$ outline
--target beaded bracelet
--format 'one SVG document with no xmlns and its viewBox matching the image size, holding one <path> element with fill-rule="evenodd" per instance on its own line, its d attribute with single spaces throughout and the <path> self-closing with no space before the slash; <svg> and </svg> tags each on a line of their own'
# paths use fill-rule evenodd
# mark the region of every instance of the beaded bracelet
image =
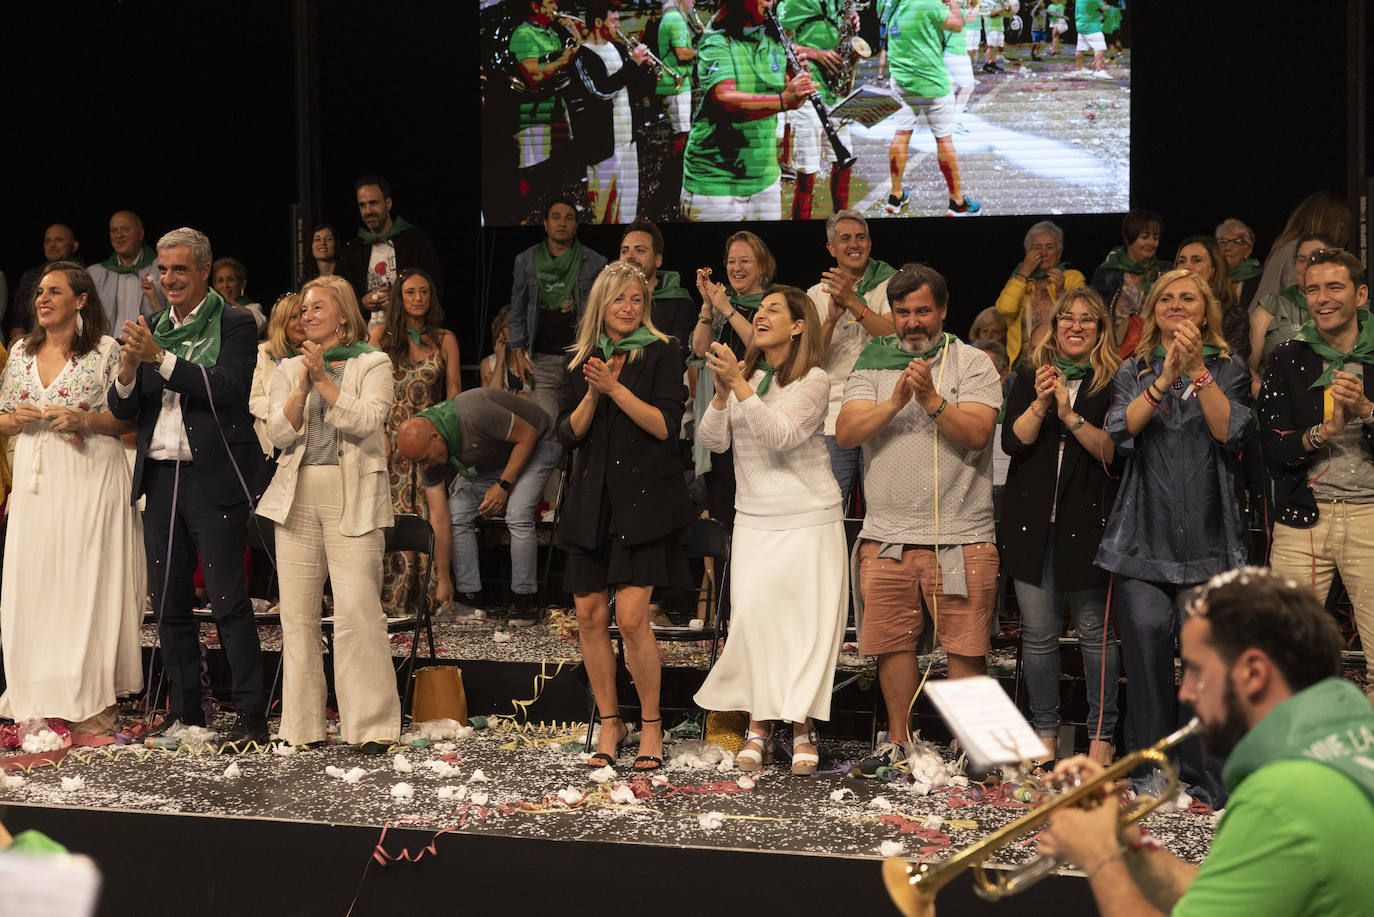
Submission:
<svg viewBox="0 0 1374 917">
<path fill-rule="evenodd" d="M 944 412 L 948 405 L 948 400 L 942 398 L 942 402 L 935 412 L 927 414 L 932 419 L 936 419 Z"/>
<path fill-rule="evenodd" d="M 1212 375 L 1206 369 L 1193 383 L 1195 390 L 1200 390 L 1210 385 L 1215 381 Z"/>
<path fill-rule="evenodd" d="M 1147 386 L 1147 388 L 1142 394 L 1149 405 L 1153 408 L 1158 408 L 1161 403 L 1161 399 L 1154 396 L 1152 386 Z"/>
</svg>

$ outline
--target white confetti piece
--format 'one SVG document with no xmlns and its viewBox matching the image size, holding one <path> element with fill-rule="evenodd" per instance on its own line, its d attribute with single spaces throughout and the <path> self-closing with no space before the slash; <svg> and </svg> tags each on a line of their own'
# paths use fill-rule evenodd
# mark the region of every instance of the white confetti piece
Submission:
<svg viewBox="0 0 1374 917">
<path fill-rule="evenodd" d="M 882 856 L 887 857 L 899 856 L 904 850 L 904 846 L 900 842 L 892 840 L 882 841 L 879 847 L 879 852 Z"/>
<path fill-rule="evenodd" d="M 493 642 L 500 643 L 509 643 L 512 639 L 511 634 L 503 631 L 497 631 L 493 633 Z"/>
<path fill-rule="evenodd" d="M 613 789 L 610 794 L 611 800 L 619 804 L 630 805 L 634 805 L 638 804 L 638 799 L 635 795 L 633 790 L 627 785 L 621 784 Z"/>
<path fill-rule="evenodd" d="M 483 791 L 471 792 L 469 799 L 471 804 L 478 807 L 482 807 L 486 806 L 489 800 L 489 794 Z"/>
<path fill-rule="evenodd" d="M 724 819 L 724 814 L 720 812 L 709 812 L 698 815 L 698 822 L 700 827 L 704 830 L 715 830 L 722 826 Z"/>
<path fill-rule="evenodd" d="M 441 754 L 446 754 L 455 751 L 457 747 L 456 743 L 452 742 L 439 742 L 434 745 L 434 749 Z"/>
<path fill-rule="evenodd" d="M 63 777 L 61 780 L 61 785 L 64 792 L 78 792 L 85 789 L 85 782 L 83 777 L 79 776 Z"/>
<path fill-rule="evenodd" d="M 483 783 L 488 782 L 488 779 L 481 769 L 477 769 L 473 773 L 468 782 L 471 783 Z"/>
<path fill-rule="evenodd" d="M 411 799 L 414 794 L 413 788 L 409 783 L 401 782 L 392 786 L 390 790 L 390 796 L 394 799 Z"/>
<path fill-rule="evenodd" d="M 369 772 L 360 767 L 354 767 L 346 773 L 342 775 L 341 779 L 347 783 L 354 784 L 358 783 L 360 779 Z"/>
<path fill-rule="evenodd" d="M 393 770 L 398 773 L 411 773 L 414 769 L 412 762 L 403 754 L 397 754 L 392 762 Z"/>
<path fill-rule="evenodd" d="M 440 800 L 452 800 L 456 798 L 459 788 L 452 786 L 445 786 L 438 789 L 437 795 Z"/>
<path fill-rule="evenodd" d="M 295 755 L 297 751 L 296 747 L 286 742 L 279 742 L 273 746 L 274 754 L 285 757 Z"/>
<path fill-rule="evenodd" d="M 617 775 L 613 767 L 606 766 L 601 768 L 591 771 L 589 778 L 593 783 L 602 784 L 614 779 Z"/>
<path fill-rule="evenodd" d="M 830 800 L 834 802 L 840 802 L 846 799 L 846 798 L 856 796 L 850 788 L 843 788 L 831 792 L 829 795 Z"/>
<path fill-rule="evenodd" d="M 571 806 L 577 805 L 584 799 L 584 795 L 578 790 L 574 788 L 565 788 L 558 791 L 557 798 L 566 805 Z"/>
<path fill-rule="evenodd" d="M 666 775 L 660 774 L 656 774 L 651 777 L 651 785 L 655 787 L 663 787 L 669 785 L 669 779 Z"/>
<path fill-rule="evenodd" d="M 326 767 L 324 771 L 327 776 L 334 778 L 342 778 L 346 773 L 343 769 L 336 766 L 331 765 Z"/>
<path fill-rule="evenodd" d="M 868 802 L 868 807 L 885 812 L 892 811 L 893 807 L 892 803 L 885 797 L 880 795 L 875 797 Z"/>
<path fill-rule="evenodd" d="M 753 778 L 746 776 L 742 776 L 735 781 L 742 790 L 751 790 L 757 785 Z"/>
<path fill-rule="evenodd" d="M 18 774 L 0 773 L 0 787 L 7 789 L 17 789 L 23 786 L 26 781 L 26 778 Z"/>
<path fill-rule="evenodd" d="M 232 762 L 224 769 L 222 776 L 226 779 L 238 779 L 241 775 L 241 771 L 237 762 Z"/>
</svg>

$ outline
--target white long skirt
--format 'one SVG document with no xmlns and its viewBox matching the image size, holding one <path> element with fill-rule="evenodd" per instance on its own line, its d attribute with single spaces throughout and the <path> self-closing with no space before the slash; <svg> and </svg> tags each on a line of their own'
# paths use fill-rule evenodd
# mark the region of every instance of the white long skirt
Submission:
<svg viewBox="0 0 1374 917">
<path fill-rule="evenodd" d="M 63 436 L 43 430 L 23 432 L 17 437 L 0 600 L 0 624 L 8 689 L 0 699 L 0 715 L 18 720 L 50 716 L 78 722 L 103 711 L 121 695 L 135 693 L 143 687 L 139 632 L 146 592 L 146 569 L 140 517 L 129 501 L 131 475 L 123 444 L 113 436 L 89 434 L 80 448 Z"/>
<path fill-rule="evenodd" d="M 849 574 L 844 526 L 837 510 L 832 520 L 816 523 L 816 514 L 790 518 L 799 527 L 766 529 L 748 527 L 762 520 L 737 515 L 734 529 L 731 564 L 732 615 L 725 649 L 694 699 L 705 710 L 748 711 L 754 720 L 803 722 L 808 718 L 829 719 L 835 667 L 847 619 Z M 785 526 L 789 519 L 768 518 L 767 524 Z"/>
</svg>

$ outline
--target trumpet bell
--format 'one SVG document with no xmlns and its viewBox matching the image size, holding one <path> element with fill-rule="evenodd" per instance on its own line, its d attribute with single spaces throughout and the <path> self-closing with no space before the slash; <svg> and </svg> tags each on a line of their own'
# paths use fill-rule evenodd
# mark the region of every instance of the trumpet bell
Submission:
<svg viewBox="0 0 1374 917">
<path fill-rule="evenodd" d="M 869 43 L 860 36 L 856 35 L 851 38 L 850 45 L 854 53 L 860 58 L 867 59 L 872 56 L 872 49 Z"/>
<path fill-rule="evenodd" d="M 927 892 L 920 881 L 913 883 L 912 878 L 922 871 L 923 867 L 907 862 L 902 857 L 888 857 L 882 864 L 882 873 L 885 886 L 894 904 L 904 917 L 932 917 L 933 913 L 934 895 Z"/>
</svg>

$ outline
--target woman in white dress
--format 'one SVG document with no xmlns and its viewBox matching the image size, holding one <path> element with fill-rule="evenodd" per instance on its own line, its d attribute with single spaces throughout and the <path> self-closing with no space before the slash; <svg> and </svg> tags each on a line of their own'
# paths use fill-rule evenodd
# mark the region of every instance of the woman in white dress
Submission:
<svg viewBox="0 0 1374 917">
<path fill-rule="evenodd" d="M 35 329 L 15 345 L 0 382 L 0 433 L 15 438 L 14 485 L 10 500 L 0 611 L 7 691 L 0 699 L 0 716 L 21 720 L 56 718 L 68 721 L 76 734 L 111 735 L 117 724 L 116 698 L 142 689 L 139 632 L 147 581 L 140 521 L 130 501 L 131 474 L 118 436 L 131 429 L 107 412 L 106 393 L 119 365 L 119 344 L 105 333 L 107 319 L 87 270 L 69 261 L 48 266 L 35 295 Z"/>
<path fill-rule="evenodd" d="M 736 486 L 731 585 L 732 621 L 725 649 L 694 700 L 706 710 L 749 711 L 749 733 L 735 761 L 742 770 L 757 770 L 762 764 L 769 720 L 793 723 L 792 773 L 813 774 L 819 762 L 813 719 L 829 719 L 834 670 L 848 610 L 848 565 L 840 495 L 821 434 L 829 400 L 829 378 L 818 366 L 821 354 L 820 321 L 809 296 L 793 287 L 774 287 L 763 299 L 754 318 L 754 337 L 741 364 L 725 344 L 712 343 L 707 359 L 716 378 L 716 393 L 698 428 L 698 438 L 717 454 L 733 446 Z"/>
</svg>

